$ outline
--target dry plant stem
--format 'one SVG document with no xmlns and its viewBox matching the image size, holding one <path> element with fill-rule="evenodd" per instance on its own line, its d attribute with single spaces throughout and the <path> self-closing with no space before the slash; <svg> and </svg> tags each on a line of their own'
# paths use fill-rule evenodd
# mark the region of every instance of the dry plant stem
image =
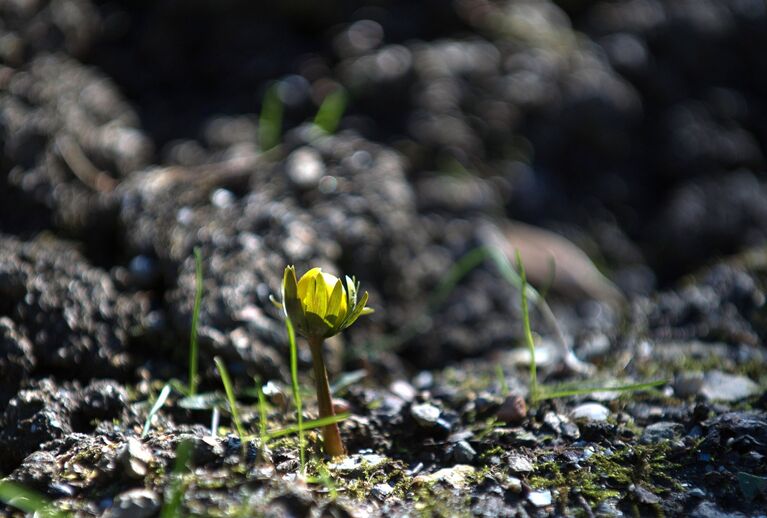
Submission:
<svg viewBox="0 0 767 518">
<path fill-rule="evenodd" d="M 333 407 L 328 378 L 322 351 L 323 339 L 309 338 L 309 343 L 311 350 L 319 409 L 319 418 L 335 416 L 335 412 Z M 346 455 L 346 451 L 342 441 L 337 423 L 334 423 L 323 427 L 323 437 L 324 449 L 327 454 L 333 457 Z"/>
</svg>

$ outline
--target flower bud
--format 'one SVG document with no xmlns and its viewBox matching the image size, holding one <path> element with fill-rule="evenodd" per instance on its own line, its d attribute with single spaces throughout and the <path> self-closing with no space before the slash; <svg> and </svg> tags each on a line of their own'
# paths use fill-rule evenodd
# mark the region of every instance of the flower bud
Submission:
<svg viewBox="0 0 767 518">
<path fill-rule="evenodd" d="M 357 300 L 359 285 L 353 278 L 346 277 L 346 284 L 340 279 L 330 274 L 322 272 L 320 268 L 312 268 L 297 281 L 294 265 L 285 268 L 282 285 L 282 302 L 277 304 L 291 321 L 299 333 L 308 338 L 324 339 L 335 335 L 352 324 L 362 315 L 372 313 L 373 309 L 365 306 L 368 299 L 367 291 Z"/>
</svg>

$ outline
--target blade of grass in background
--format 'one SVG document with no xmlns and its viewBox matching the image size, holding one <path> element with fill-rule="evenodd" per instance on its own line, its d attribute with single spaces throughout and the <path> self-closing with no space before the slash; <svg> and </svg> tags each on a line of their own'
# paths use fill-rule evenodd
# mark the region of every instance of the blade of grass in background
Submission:
<svg viewBox="0 0 767 518">
<path fill-rule="evenodd" d="M 307 421 L 300 424 L 291 425 L 283 428 L 267 432 L 267 436 L 269 440 L 280 437 L 293 434 L 298 432 L 301 437 L 304 431 L 319 428 L 340 422 L 348 418 L 351 415 L 347 412 L 330 416 Z"/>
<path fill-rule="evenodd" d="M 510 391 L 505 375 L 503 368 L 500 364 L 496 364 L 496 376 L 498 381 L 501 394 L 503 397 L 507 397 L 510 393 Z"/>
<path fill-rule="evenodd" d="M 170 384 L 165 384 L 161 390 L 155 402 L 149 412 L 145 421 L 141 437 L 142 439 L 147 436 L 151 428 L 151 422 L 155 416 L 164 405 L 171 391 L 171 387 Z"/>
<path fill-rule="evenodd" d="M 240 419 L 232 383 L 224 362 L 220 357 L 215 357 L 214 362 L 217 368 L 224 387 L 233 421 L 234 423 L 243 448 L 247 446 L 246 436 Z"/>
<path fill-rule="evenodd" d="M 539 401 L 549 399 L 560 398 L 572 396 L 591 394 L 597 392 L 627 392 L 648 390 L 657 387 L 665 385 L 669 380 L 654 380 L 656 381 L 623 385 L 614 387 L 575 387 L 570 389 L 566 389 L 559 387 L 555 387 L 551 388 L 543 387 L 539 393 L 537 399 Z"/>
<path fill-rule="evenodd" d="M 304 431 L 302 409 L 302 403 L 298 375 L 298 355 L 294 328 L 290 319 L 286 317 L 285 321 L 288 336 L 290 351 L 290 362 L 292 389 L 294 401 L 296 407 L 299 438 L 300 467 L 302 474 L 305 470 L 305 452 Z"/>
<path fill-rule="evenodd" d="M 339 125 L 346 108 L 347 102 L 347 95 L 344 89 L 339 88 L 326 96 L 322 102 L 314 119 L 314 125 L 328 134 L 334 134 Z"/>
<path fill-rule="evenodd" d="M 191 457 L 192 451 L 192 442 L 188 440 L 184 440 L 176 447 L 176 458 L 170 481 L 169 494 L 165 501 L 159 518 L 181 518 L 181 505 L 186 486 L 182 476 Z"/>
<path fill-rule="evenodd" d="M 56 509 L 54 505 L 46 498 L 38 493 L 12 481 L 0 480 L 0 501 L 25 513 L 42 518 L 65 518 L 71 516 L 69 513 Z"/>
<path fill-rule="evenodd" d="M 278 84 L 275 83 L 266 90 L 262 104 L 259 120 L 258 136 L 259 140 L 259 145 L 262 151 L 268 151 L 280 144 L 282 131 L 283 117 L 284 108 L 278 92 Z"/>
<path fill-rule="evenodd" d="M 267 404 L 260 379 L 257 376 L 254 380 L 256 385 L 258 403 L 259 419 L 259 441 L 260 447 L 264 446 L 266 442 L 267 430 L 268 423 L 267 422 Z"/>
<path fill-rule="evenodd" d="M 537 402 L 538 398 L 537 369 L 537 365 L 535 357 L 535 345 L 531 330 L 527 296 L 527 286 L 526 273 L 519 252 L 515 250 L 516 259 L 521 285 L 520 289 L 524 336 L 530 353 L 530 397 L 532 402 Z"/>
<path fill-rule="evenodd" d="M 195 247 L 194 251 L 195 259 L 195 280 L 196 286 L 191 328 L 189 358 L 189 395 L 195 396 L 197 388 L 198 366 L 198 333 L 197 333 L 203 288 L 203 280 L 201 252 L 199 247 Z"/>
</svg>

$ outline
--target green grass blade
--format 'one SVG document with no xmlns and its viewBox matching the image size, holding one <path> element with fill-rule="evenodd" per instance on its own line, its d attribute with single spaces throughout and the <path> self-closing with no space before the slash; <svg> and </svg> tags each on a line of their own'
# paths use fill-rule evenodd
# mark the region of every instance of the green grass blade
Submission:
<svg viewBox="0 0 767 518">
<path fill-rule="evenodd" d="M 145 438 L 148 434 L 151 428 L 151 423 L 154 417 L 164 405 L 166 403 L 167 399 L 171 392 L 171 385 L 168 383 L 163 386 L 155 402 L 151 408 L 146 418 L 142 432 L 141 439 Z"/>
<path fill-rule="evenodd" d="M 57 509 L 49 500 L 42 495 L 19 484 L 8 480 L 0 480 L 0 500 L 7 505 L 18 509 L 24 513 L 33 514 L 42 518 L 64 518 L 70 516 L 70 514 Z"/>
<path fill-rule="evenodd" d="M 223 361 L 220 357 L 215 357 L 214 360 L 224 387 L 230 409 L 235 426 L 242 445 L 244 448 L 246 445 L 246 435 L 240 419 L 232 382 L 225 365 Z"/>
<path fill-rule="evenodd" d="M 503 368 L 500 364 L 496 364 L 496 375 L 499 385 L 502 397 L 507 397 L 510 393 L 510 391 Z"/>
<path fill-rule="evenodd" d="M 160 518 L 181 518 L 181 506 L 186 486 L 182 476 L 191 458 L 192 450 L 192 442 L 188 440 L 184 440 L 176 447 L 176 457 L 169 489 L 169 494 L 166 499 L 160 514 Z"/>
<path fill-rule="evenodd" d="M 198 335 L 197 331 L 198 327 L 203 289 L 203 280 L 201 252 L 199 247 L 195 247 L 194 251 L 195 259 L 195 280 L 196 286 L 191 328 L 189 358 L 189 395 L 195 395 L 197 388 L 198 366 Z"/>
<path fill-rule="evenodd" d="M 322 102 L 314 119 L 314 125 L 328 134 L 334 134 L 339 125 L 346 108 L 347 102 L 347 96 L 345 90 L 339 88 L 326 96 Z"/>
<path fill-rule="evenodd" d="M 304 431 L 318 428 L 340 422 L 348 418 L 351 414 L 347 413 L 341 413 L 335 415 L 307 421 L 300 424 L 291 425 L 286 427 L 271 431 L 267 433 L 269 440 L 280 437 L 297 433 L 302 434 Z"/>
<path fill-rule="evenodd" d="M 299 451 L 301 472 L 305 472 L 305 448 L 303 419 L 301 394 L 298 376 L 298 356 L 295 332 L 292 323 L 288 317 L 285 320 L 289 343 L 290 353 L 290 362 L 292 389 L 294 401 L 296 407 L 299 438 Z"/>
<path fill-rule="evenodd" d="M 278 85 L 275 83 L 267 89 L 263 101 L 259 121 L 259 144 L 262 151 L 268 151 L 280 144 L 282 131 L 283 117 L 284 107 L 278 93 Z"/>
<path fill-rule="evenodd" d="M 649 390 L 667 384 L 669 380 L 658 380 L 647 382 L 623 385 L 612 387 L 581 387 L 570 389 L 548 389 L 544 387 L 539 393 L 537 399 L 539 401 L 549 399 L 591 394 L 597 392 L 629 392 Z"/>
<path fill-rule="evenodd" d="M 257 376 L 255 379 L 257 394 L 259 417 L 259 439 L 260 447 L 264 446 L 266 442 L 267 430 L 268 425 L 267 418 L 268 420 L 267 411 L 267 404 L 260 379 Z"/>
<path fill-rule="evenodd" d="M 530 353 L 530 396 L 532 402 L 537 402 L 538 398 L 537 369 L 537 365 L 535 355 L 535 345 L 531 330 L 527 294 L 527 287 L 526 272 L 518 250 L 516 250 L 515 255 L 521 284 L 520 289 L 523 324 L 524 337 Z"/>
</svg>

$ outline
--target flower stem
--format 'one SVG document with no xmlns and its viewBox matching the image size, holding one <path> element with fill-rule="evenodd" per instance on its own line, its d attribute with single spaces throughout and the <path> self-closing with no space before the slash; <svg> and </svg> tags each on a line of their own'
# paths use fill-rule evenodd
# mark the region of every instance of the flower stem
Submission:
<svg viewBox="0 0 767 518">
<path fill-rule="evenodd" d="M 335 415 L 331 397 L 328 377 L 322 352 L 323 338 L 309 338 L 309 343 L 312 355 L 313 364 L 320 418 L 331 417 Z M 323 427 L 323 437 L 324 449 L 327 454 L 334 457 L 346 455 L 346 451 L 342 441 L 337 423 L 334 423 Z"/>
</svg>

